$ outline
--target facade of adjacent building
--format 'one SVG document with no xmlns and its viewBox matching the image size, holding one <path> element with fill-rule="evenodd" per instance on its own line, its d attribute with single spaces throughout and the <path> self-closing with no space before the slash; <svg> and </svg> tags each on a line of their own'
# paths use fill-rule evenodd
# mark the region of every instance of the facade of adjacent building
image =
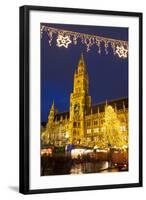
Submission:
<svg viewBox="0 0 146 200">
<path fill-rule="evenodd" d="M 84 59 L 83 54 L 82 54 L 77 67 L 74 73 L 73 84 L 73 90 L 70 96 L 70 107 L 68 111 L 60 113 L 56 111 L 57 109 L 54 102 L 53 103 L 49 113 L 48 120 L 45 131 L 43 131 L 42 136 L 42 143 L 46 143 L 51 144 L 58 146 L 64 145 L 68 143 L 72 143 L 82 145 L 92 146 L 95 145 L 100 146 L 103 134 L 106 134 L 105 119 L 105 110 L 106 106 L 112 106 L 113 112 L 117 114 L 117 119 L 120 124 L 119 128 L 125 138 L 125 145 L 128 140 L 128 98 L 122 98 L 110 101 L 107 101 L 96 105 L 92 105 L 91 101 L 91 97 L 89 94 L 89 79 L 86 65 Z"/>
</svg>

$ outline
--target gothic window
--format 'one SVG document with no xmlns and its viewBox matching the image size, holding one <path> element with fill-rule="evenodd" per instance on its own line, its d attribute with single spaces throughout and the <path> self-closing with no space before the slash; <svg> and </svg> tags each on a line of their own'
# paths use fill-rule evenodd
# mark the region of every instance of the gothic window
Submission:
<svg viewBox="0 0 146 200">
<path fill-rule="evenodd" d="M 98 123 L 96 119 L 94 122 L 94 125 L 97 125 Z"/>
<path fill-rule="evenodd" d="M 74 107 L 74 112 L 75 114 L 79 114 L 80 107 L 79 104 L 75 104 Z"/>
<path fill-rule="evenodd" d="M 77 124 L 76 123 L 75 121 L 73 124 L 74 129 L 75 128 Z"/>
<path fill-rule="evenodd" d="M 105 127 L 102 127 L 101 130 L 103 133 L 105 131 Z"/>
<path fill-rule="evenodd" d="M 73 133 L 74 137 L 76 134 L 76 130 L 74 130 Z"/>
<path fill-rule="evenodd" d="M 102 124 L 105 122 L 102 118 L 101 123 Z"/>
<path fill-rule="evenodd" d="M 124 132 L 126 131 L 126 127 L 125 126 L 121 126 L 120 129 L 123 133 Z"/>
<path fill-rule="evenodd" d="M 91 133 L 91 129 L 87 129 L 87 134 L 90 134 Z"/>
<path fill-rule="evenodd" d="M 91 123 L 90 122 L 89 120 L 87 123 L 88 128 L 89 127 Z"/>
<path fill-rule="evenodd" d="M 95 128 L 94 131 L 94 133 L 98 133 L 99 132 L 99 128 Z"/>
<path fill-rule="evenodd" d="M 80 83 L 79 79 L 77 82 L 78 86 Z"/>
<path fill-rule="evenodd" d="M 126 122 L 125 121 L 124 117 L 120 117 L 120 121 L 122 122 Z"/>
</svg>

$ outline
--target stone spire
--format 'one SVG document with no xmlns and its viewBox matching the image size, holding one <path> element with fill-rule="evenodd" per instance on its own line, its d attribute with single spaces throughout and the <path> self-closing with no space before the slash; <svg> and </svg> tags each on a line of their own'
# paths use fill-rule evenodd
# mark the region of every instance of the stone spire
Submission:
<svg viewBox="0 0 146 200">
<path fill-rule="evenodd" d="M 106 100 L 105 106 L 107 107 L 108 106 L 107 99 Z"/>
<path fill-rule="evenodd" d="M 123 107 L 124 113 L 126 109 L 125 108 L 125 102 L 123 100 Z"/>
<path fill-rule="evenodd" d="M 51 107 L 51 110 L 49 111 L 55 111 L 54 99 Z"/>
<path fill-rule="evenodd" d="M 78 73 L 86 72 L 86 65 L 84 59 L 83 53 L 81 53 L 81 55 L 78 65 L 78 70 L 77 68 Z"/>
<path fill-rule="evenodd" d="M 48 118 L 49 121 L 53 121 L 55 116 L 55 108 L 54 99 L 50 110 L 50 112 Z"/>
<path fill-rule="evenodd" d="M 116 113 L 117 111 L 117 104 L 115 102 L 115 109 L 114 109 Z"/>
</svg>

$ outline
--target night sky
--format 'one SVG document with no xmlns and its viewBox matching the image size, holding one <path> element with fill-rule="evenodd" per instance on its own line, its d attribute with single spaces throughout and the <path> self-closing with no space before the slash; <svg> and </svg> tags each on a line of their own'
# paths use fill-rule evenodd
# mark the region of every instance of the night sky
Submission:
<svg viewBox="0 0 146 200">
<path fill-rule="evenodd" d="M 117 55 L 113 55 L 109 48 L 109 54 L 105 55 L 104 47 L 100 56 L 97 52 L 98 50 L 96 46 L 92 46 L 90 51 L 86 53 L 86 47 L 78 40 L 77 45 L 70 44 L 68 48 L 60 47 L 60 48 L 56 46 L 56 39 L 54 36 L 51 47 L 49 46 L 47 33 L 45 31 L 42 36 L 41 43 L 41 122 L 46 122 L 47 120 L 49 112 L 53 99 L 55 103 L 55 107 L 61 112 L 69 110 L 69 104 L 70 94 L 73 89 L 73 77 L 75 68 L 77 67 L 81 52 L 83 52 L 86 64 L 89 77 L 89 95 L 91 95 L 92 100 L 92 104 L 97 104 L 106 101 L 123 97 L 128 97 L 128 59 L 120 59 Z M 128 41 L 128 28 L 108 27 L 91 26 L 73 25 L 51 24 L 45 24 L 48 26 L 84 33 L 102 36 L 117 39 L 124 40 Z"/>
</svg>

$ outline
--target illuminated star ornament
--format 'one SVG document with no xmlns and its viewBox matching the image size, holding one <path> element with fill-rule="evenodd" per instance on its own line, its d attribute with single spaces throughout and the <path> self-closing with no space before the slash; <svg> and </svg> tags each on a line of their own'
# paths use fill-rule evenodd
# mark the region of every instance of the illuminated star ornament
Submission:
<svg viewBox="0 0 146 200">
<path fill-rule="evenodd" d="M 120 58 L 124 57 L 122 58 L 127 58 L 128 50 L 123 47 L 125 46 L 117 46 L 116 48 L 116 52 Z"/>
<path fill-rule="evenodd" d="M 71 42 L 71 41 L 69 36 L 58 35 L 57 42 L 57 46 L 60 47 L 65 46 L 63 47 L 68 48 L 68 46 Z"/>
<path fill-rule="evenodd" d="M 118 40 L 113 38 L 90 34 L 77 32 L 68 30 L 51 27 L 44 24 L 43 25 L 42 23 L 40 31 L 42 37 L 44 31 L 45 32 L 46 32 L 48 37 L 48 41 L 50 46 L 54 43 L 53 40 L 55 40 L 56 46 L 60 48 L 61 47 L 68 48 L 72 45 L 69 44 L 76 45 L 79 43 L 80 43 L 84 46 L 85 46 L 87 52 L 88 52 L 93 49 L 91 48 L 94 46 L 96 47 L 98 55 L 99 54 L 104 53 L 106 56 L 110 52 L 114 53 L 112 54 L 118 56 L 118 58 L 122 59 L 126 59 L 128 56 L 128 41 L 122 40 Z"/>
</svg>

